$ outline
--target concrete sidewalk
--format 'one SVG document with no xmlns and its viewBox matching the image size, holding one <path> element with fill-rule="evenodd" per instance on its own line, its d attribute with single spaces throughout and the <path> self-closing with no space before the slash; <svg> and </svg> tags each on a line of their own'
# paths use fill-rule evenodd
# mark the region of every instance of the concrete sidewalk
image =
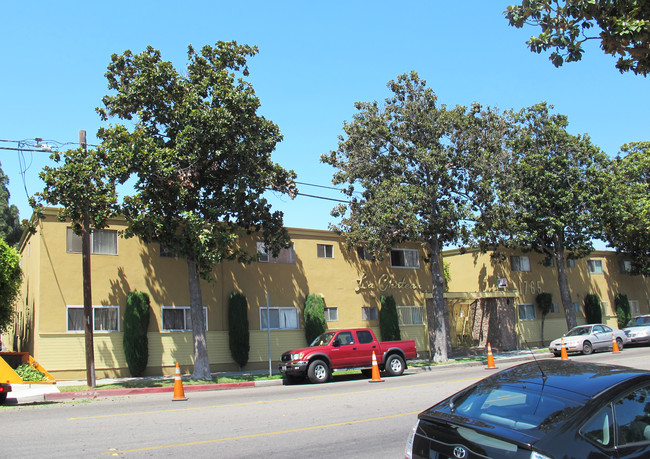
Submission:
<svg viewBox="0 0 650 459">
<path fill-rule="evenodd" d="M 81 400 L 108 397 L 160 393 L 174 393 L 174 385 L 153 387 L 146 387 L 115 389 L 103 389 L 71 391 L 60 392 L 59 387 L 80 386 L 86 387 L 86 380 L 61 380 L 53 384 L 12 384 L 12 391 L 7 395 L 6 405 Z M 420 360 L 412 361 L 406 373 L 430 372 L 453 365 L 474 366 L 486 366 L 487 354 L 484 352 L 465 356 L 456 355 L 446 363 L 426 365 L 428 361 Z M 283 379 L 266 380 L 231 383 L 199 384 L 183 384 L 183 392 L 225 390 L 266 386 L 283 385 Z M 498 362 L 514 362 L 550 358 L 554 356 L 546 349 L 534 349 L 499 352 L 494 352 L 493 356 L 498 369 Z M 130 382 L 136 383 L 147 380 L 155 384 L 156 381 L 173 381 L 175 376 L 158 376 L 156 377 L 124 378 L 114 378 L 98 379 L 95 385 L 122 384 Z M 217 377 L 252 375 L 268 375 L 268 370 L 257 370 L 249 372 L 221 372 L 212 374 Z M 463 361 L 468 358 L 483 360 Z M 184 375 L 185 379 L 190 375 Z M 277 374 L 277 370 L 272 373 Z"/>
</svg>

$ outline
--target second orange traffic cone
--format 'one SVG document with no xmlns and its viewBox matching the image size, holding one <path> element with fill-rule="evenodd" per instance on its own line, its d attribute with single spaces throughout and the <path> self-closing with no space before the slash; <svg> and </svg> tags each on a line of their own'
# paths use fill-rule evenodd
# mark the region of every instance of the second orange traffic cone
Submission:
<svg viewBox="0 0 650 459">
<path fill-rule="evenodd" d="M 614 333 L 612 333 L 613 347 L 613 352 L 616 353 L 620 352 L 619 346 L 618 346 L 616 338 Z"/>
<path fill-rule="evenodd" d="M 487 369 L 496 369 L 496 367 L 492 351 L 490 343 L 488 343 L 488 362 Z"/>
<path fill-rule="evenodd" d="M 569 360 L 565 342 L 563 337 L 561 340 L 561 360 Z"/>
<path fill-rule="evenodd" d="M 372 359 L 372 379 L 368 382 L 382 382 L 384 381 L 380 378 L 380 374 L 376 358 L 375 352 L 373 350 Z"/>
<path fill-rule="evenodd" d="M 180 368 L 178 363 L 176 363 L 176 367 L 174 387 L 174 395 L 172 401 L 186 401 L 187 399 L 185 396 L 180 372 Z"/>
</svg>

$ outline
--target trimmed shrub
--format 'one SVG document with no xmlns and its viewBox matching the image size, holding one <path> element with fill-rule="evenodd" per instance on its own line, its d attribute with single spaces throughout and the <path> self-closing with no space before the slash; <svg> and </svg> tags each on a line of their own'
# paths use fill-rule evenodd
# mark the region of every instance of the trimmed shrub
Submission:
<svg viewBox="0 0 650 459">
<path fill-rule="evenodd" d="M 324 310 L 324 302 L 321 296 L 317 294 L 309 294 L 306 299 L 304 311 L 305 329 L 305 334 L 308 345 L 310 344 L 320 335 L 326 331 L 327 327 Z"/>
<path fill-rule="evenodd" d="M 383 296 L 380 298 L 381 308 L 379 312 L 380 330 L 382 341 L 392 341 L 401 339 L 399 324 L 399 320 L 395 301 L 393 295 L 388 296 Z"/>
<path fill-rule="evenodd" d="M 585 296 L 584 305 L 585 316 L 587 323 L 591 324 L 602 323 L 602 315 L 601 302 L 599 297 L 595 294 L 589 294 Z"/>
<path fill-rule="evenodd" d="M 248 315 L 248 306 L 246 298 L 241 292 L 232 292 L 229 297 L 228 308 L 229 344 L 232 358 L 241 368 L 247 364 L 249 358 L 250 344 L 250 337 Z"/>
<path fill-rule="evenodd" d="M 150 302 L 149 297 L 146 293 L 135 291 L 128 294 L 124 317 L 124 326 L 123 345 L 128 369 L 132 376 L 137 377 L 142 376 L 147 366 L 148 360 L 148 343 L 147 332 L 150 316 Z"/>
<path fill-rule="evenodd" d="M 626 294 L 617 293 L 615 297 L 615 305 L 617 317 L 618 327 L 620 329 L 624 328 L 631 319 L 632 318 L 629 301 Z"/>
</svg>

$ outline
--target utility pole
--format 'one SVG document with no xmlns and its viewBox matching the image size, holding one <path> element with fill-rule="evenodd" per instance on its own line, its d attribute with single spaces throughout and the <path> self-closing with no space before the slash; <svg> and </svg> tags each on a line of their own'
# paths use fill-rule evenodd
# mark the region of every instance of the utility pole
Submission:
<svg viewBox="0 0 650 459">
<path fill-rule="evenodd" d="M 84 314 L 85 347 L 86 355 L 87 385 L 91 388 L 95 388 L 96 384 L 95 376 L 93 328 L 94 326 L 92 300 L 91 275 L 91 242 L 90 237 L 91 233 L 90 224 L 89 202 L 85 206 L 82 225 L 82 266 L 83 288 Z M 79 130 L 79 146 L 87 152 L 86 130 Z"/>
</svg>

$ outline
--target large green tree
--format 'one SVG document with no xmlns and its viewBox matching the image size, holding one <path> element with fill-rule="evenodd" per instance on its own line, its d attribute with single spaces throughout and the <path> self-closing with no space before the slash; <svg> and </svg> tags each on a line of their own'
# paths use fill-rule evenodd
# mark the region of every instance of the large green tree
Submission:
<svg viewBox="0 0 650 459">
<path fill-rule="evenodd" d="M 9 180 L 0 167 L 0 238 L 4 239 L 9 245 L 16 245 L 19 241 L 21 237 L 23 228 L 21 225 L 19 218 L 19 211 L 17 206 L 9 204 L 10 194 L 7 186 L 9 182 Z"/>
<path fill-rule="evenodd" d="M 531 37 L 527 43 L 532 51 L 538 53 L 548 50 L 554 50 L 549 57 L 551 61 L 557 68 L 565 62 L 580 61 L 584 52 L 583 44 L 591 40 L 599 40 L 602 50 L 607 54 L 618 56 L 616 67 L 622 72 L 630 71 L 646 76 L 650 70 L 650 3 L 645 0 L 525 0 L 519 4 L 508 7 L 505 13 L 510 25 L 520 28 L 527 24 L 541 28 L 539 35 Z"/>
<path fill-rule="evenodd" d="M 498 182 L 500 209 L 498 216 L 492 223 L 492 230 L 497 229 L 500 236 L 497 243 L 515 248 L 527 247 L 546 255 L 556 266 L 561 300 L 565 313 L 568 328 L 575 327 L 576 321 L 567 275 L 567 258 L 582 258 L 593 250 L 593 239 L 600 235 L 600 227 L 598 220 L 599 197 L 602 192 L 607 158 L 586 136 L 576 136 L 567 132 L 568 121 L 566 116 L 552 113 L 544 102 L 506 115 L 512 128 L 506 144 L 511 159 L 499 169 L 503 172 Z"/>
<path fill-rule="evenodd" d="M 650 142 L 636 142 L 621 146 L 622 151 L 611 164 L 609 178 L 606 183 L 606 191 L 603 195 L 603 202 L 601 218 L 603 222 L 603 239 L 618 251 L 631 257 L 632 265 L 632 273 L 650 275 Z"/>
<path fill-rule="evenodd" d="M 482 111 L 479 106 L 449 108 L 438 104 L 436 95 L 414 71 L 400 76 L 387 84 L 393 94 L 384 102 L 355 103 L 357 111 L 352 121 L 343 125 L 345 135 L 340 137 L 338 149 L 320 158 L 337 169 L 333 177 L 333 184 L 348 184 L 345 190 L 350 202 L 333 209 L 332 216 L 341 217 L 340 225 L 332 227 L 344 232 L 349 247 L 363 245 L 379 258 L 389 252 L 391 248 L 406 241 L 421 242 L 432 278 L 433 301 L 427 302 L 426 315 L 429 326 L 429 341 L 434 361 L 446 361 L 448 357 L 449 335 L 446 305 L 443 298 L 444 282 L 441 252 L 445 244 L 463 244 L 469 241 L 482 204 L 493 200 L 489 174 L 494 170 L 492 158 L 500 149 L 502 127 L 489 111 Z"/>
<path fill-rule="evenodd" d="M 22 270 L 20 264 L 20 255 L 15 249 L 7 244 L 4 240 L 0 239 L 0 334 L 6 331 L 11 326 L 14 315 L 14 305 L 20 293 L 20 288 L 22 280 Z"/>
<path fill-rule="evenodd" d="M 113 116 L 129 122 L 125 125 L 113 125 L 100 130 L 98 135 L 110 151 L 115 164 L 121 167 L 120 179 L 124 181 L 131 177 L 135 184 L 135 194 L 124 198 L 123 210 L 128 222 L 127 236 L 138 235 L 146 241 L 155 240 L 187 261 L 194 353 L 194 378 L 203 379 L 210 377 L 200 279 L 211 279 L 214 265 L 225 260 L 253 261 L 256 256 L 256 247 L 249 251 L 240 242 L 240 236 L 254 232 L 265 243 L 268 251 L 276 254 L 290 242 L 280 211 L 273 211 L 263 195 L 268 190 L 294 194 L 294 174 L 271 161 L 271 154 L 282 137 L 277 126 L 257 113 L 260 103 L 251 85 L 242 78 L 248 75 L 247 57 L 257 54 L 257 48 L 230 42 L 219 42 L 214 46 L 204 46 L 198 53 L 192 46 L 188 47 L 188 65 L 178 72 L 171 62 L 163 60 L 160 52 L 150 47 L 138 55 L 128 51 L 112 57 L 106 75 L 112 94 L 103 98 L 104 107 L 97 109 L 104 121 Z"/>
<path fill-rule="evenodd" d="M 87 151 L 83 144 L 80 148 L 69 150 L 63 153 L 55 152 L 49 157 L 60 166 L 54 167 L 46 166 L 39 175 L 45 184 L 45 189 L 30 200 L 31 205 L 38 211 L 43 202 L 53 205 L 61 205 L 58 216 L 61 221 L 71 221 L 73 232 L 82 237 L 82 265 L 87 382 L 92 388 L 95 384 L 92 303 L 92 297 L 90 243 L 92 228 L 101 229 L 107 226 L 108 219 L 116 214 L 118 210 L 115 183 L 109 171 L 109 166 L 104 150 L 100 149 Z M 86 133 L 82 131 L 84 143 Z"/>
</svg>

